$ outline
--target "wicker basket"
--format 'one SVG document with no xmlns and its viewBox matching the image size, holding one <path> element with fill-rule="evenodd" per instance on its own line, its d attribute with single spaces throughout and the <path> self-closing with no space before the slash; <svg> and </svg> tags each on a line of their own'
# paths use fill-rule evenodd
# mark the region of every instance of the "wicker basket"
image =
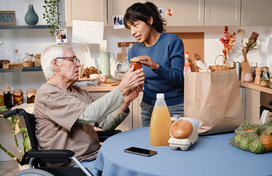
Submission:
<svg viewBox="0 0 272 176">
<path fill-rule="evenodd" d="M 223 59 L 226 58 L 222 55 L 219 55 L 215 58 L 215 65 L 209 66 L 209 69 L 211 69 L 211 71 L 221 71 L 225 70 L 234 69 L 234 67 L 229 65 L 223 64 L 224 65 L 220 65 L 216 64 L 217 62 L 217 58 L 219 57 L 223 57 Z"/>
</svg>

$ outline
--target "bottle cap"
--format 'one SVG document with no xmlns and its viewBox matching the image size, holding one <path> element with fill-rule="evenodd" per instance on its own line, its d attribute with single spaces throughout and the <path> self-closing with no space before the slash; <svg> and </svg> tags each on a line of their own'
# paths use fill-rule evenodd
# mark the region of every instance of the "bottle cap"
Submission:
<svg viewBox="0 0 272 176">
<path fill-rule="evenodd" d="M 189 54 L 189 51 L 185 51 L 185 54 Z"/>
<path fill-rule="evenodd" d="M 164 94 L 162 93 L 157 93 L 156 95 L 156 99 L 164 100 Z"/>
</svg>

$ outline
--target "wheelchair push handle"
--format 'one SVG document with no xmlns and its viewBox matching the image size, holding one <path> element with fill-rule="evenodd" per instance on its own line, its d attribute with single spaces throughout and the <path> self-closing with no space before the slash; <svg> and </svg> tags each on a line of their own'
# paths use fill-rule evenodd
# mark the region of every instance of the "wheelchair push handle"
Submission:
<svg viewBox="0 0 272 176">
<path fill-rule="evenodd" d="M 5 119 L 13 115 L 16 115 L 17 113 L 17 109 L 13 109 L 15 110 L 11 110 L 9 111 L 4 113 L 3 115 Z"/>
<path fill-rule="evenodd" d="M 24 109 L 20 108 L 15 108 L 17 109 L 14 109 L 4 113 L 3 115 L 5 119 L 13 115 L 15 115 L 21 113 L 24 115 L 26 112 Z"/>
</svg>

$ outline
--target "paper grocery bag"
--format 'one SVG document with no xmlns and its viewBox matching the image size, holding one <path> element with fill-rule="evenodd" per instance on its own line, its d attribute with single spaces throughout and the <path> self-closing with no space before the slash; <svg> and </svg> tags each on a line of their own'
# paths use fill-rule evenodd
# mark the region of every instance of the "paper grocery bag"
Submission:
<svg viewBox="0 0 272 176">
<path fill-rule="evenodd" d="M 238 80 L 237 75 L 234 68 L 230 70 L 211 72 L 185 72 L 184 97 L 184 105 L 185 117 L 195 118 L 201 120 L 203 123 L 200 129 L 198 129 L 200 135 L 205 135 L 225 132 L 234 131 L 244 120 L 243 113 L 242 104 Z"/>
</svg>

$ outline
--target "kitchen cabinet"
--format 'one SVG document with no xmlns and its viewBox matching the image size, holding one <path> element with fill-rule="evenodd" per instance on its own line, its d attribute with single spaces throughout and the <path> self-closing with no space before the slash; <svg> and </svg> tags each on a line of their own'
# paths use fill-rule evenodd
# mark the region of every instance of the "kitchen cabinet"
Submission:
<svg viewBox="0 0 272 176">
<path fill-rule="evenodd" d="M 204 24 L 204 0 L 167 0 L 169 1 L 161 0 L 150 0 L 149 1 L 155 3 L 158 8 L 162 8 L 162 11 L 166 9 L 167 8 L 173 10 L 174 12 L 173 16 L 171 17 L 167 15 L 163 15 L 163 17 L 166 21 L 167 22 L 167 26 L 203 26 Z M 108 0 L 108 26 L 113 26 L 112 17 L 115 15 L 124 15 L 127 8 L 137 1 L 133 0 Z M 146 0 L 142 0 L 138 2 L 146 2 Z"/>
<path fill-rule="evenodd" d="M 240 26 L 240 17 L 241 9 L 240 11 L 241 0 L 205 0 L 205 26 Z"/>
<path fill-rule="evenodd" d="M 92 21 L 100 22 L 104 22 L 104 26 L 107 26 L 107 4 L 106 0 L 65 0 L 65 17 L 66 27 L 72 27 L 73 25 L 73 20 Z"/>
<path fill-rule="evenodd" d="M 143 92 L 140 92 L 138 97 L 134 100 L 133 100 L 132 104 L 132 108 L 133 124 L 133 129 L 142 127 L 141 116 L 141 110 L 140 103 L 142 102 Z"/>
<path fill-rule="evenodd" d="M 127 118 L 115 129 L 118 129 L 122 131 L 125 131 L 133 129 L 133 125 L 132 110 L 132 102 L 129 107 L 131 111 Z M 100 98 L 110 92 L 89 92 L 90 95 L 96 100 Z"/>
<path fill-rule="evenodd" d="M 174 12 L 172 16 L 170 16 L 163 14 L 163 18 L 167 21 L 167 26 L 204 26 L 204 0 L 166 0 L 168 1 L 162 0 L 148 0 L 154 3 L 158 8 L 162 8 L 163 12 L 166 8 L 173 10 Z"/>
<path fill-rule="evenodd" d="M 249 88 L 245 88 L 245 103 L 244 101 L 245 107 L 245 120 L 249 121 L 250 122 L 258 124 L 259 123 L 260 115 L 260 91 L 254 90 Z"/>
<path fill-rule="evenodd" d="M 113 16 L 118 15 L 124 15 L 126 11 L 126 9 L 132 5 L 133 4 L 137 2 L 145 2 L 142 0 L 138 0 L 140 1 L 134 0 L 108 0 L 108 26 L 113 26 Z"/>
<path fill-rule="evenodd" d="M 259 1 L 253 0 L 242 0 L 242 4 L 241 21 L 241 26 L 271 26 L 272 24 L 272 0 L 263 0 Z"/>
</svg>

